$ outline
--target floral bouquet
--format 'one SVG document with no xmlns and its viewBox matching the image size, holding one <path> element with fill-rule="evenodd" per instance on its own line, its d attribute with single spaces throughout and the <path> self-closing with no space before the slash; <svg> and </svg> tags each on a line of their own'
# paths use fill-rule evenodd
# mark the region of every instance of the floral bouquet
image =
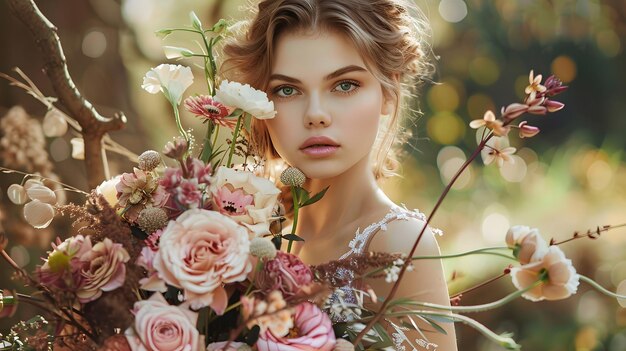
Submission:
<svg viewBox="0 0 626 351">
<path fill-rule="evenodd" d="M 437 258 L 413 256 L 426 225 L 408 255 L 388 253 L 369 253 L 314 266 L 305 265 L 291 250 L 291 242 L 303 240 L 295 233 L 298 209 L 320 200 L 325 193 L 309 194 L 302 186 L 306 177 L 298 169 L 288 168 L 279 180 L 291 190 L 294 212 L 291 231 L 283 230 L 284 209 L 275 180 L 262 177 L 257 173 L 259 163 L 245 137 L 252 119 L 274 118 L 274 107 L 263 92 L 237 82 L 220 81 L 213 49 L 230 31 L 224 20 L 207 29 L 192 12 L 190 28 L 161 30 L 159 34 L 168 35 L 180 30 L 194 33 L 202 39 L 199 52 L 184 48 L 165 47 L 168 58 L 201 58 L 208 94 L 183 97 L 193 80 L 191 68 L 165 63 L 147 72 L 142 86 L 148 93 L 163 93 L 172 107 L 179 135 L 166 145 L 161 153 L 149 149 L 138 156 L 135 169 L 106 181 L 89 193 L 32 173 L 23 173 L 23 182 L 8 187 L 8 199 L 23 207 L 25 220 L 35 228 L 46 228 L 58 213 L 71 217 L 78 234 L 56 241 L 33 275 L 25 271 L 5 252 L 7 240 L 3 233 L 0 243 L 2 258 L 15 269 L 18 277 L 38 292 L 32 296 L 6 290 L 0 292 L 0 316 L 9 317 L 21 302 L 39 308 L 46 314 L 18 324 L 1 340 L 0 350 L 64 349 L 81 350 L 332 350 L 404 348 L 403 343 L 430 348 L 407 339 L 403 331 L 418 328 L 415 323 L 393 324 L 390 317 L 420 318 L 442 332 L 441 323 L 462 322 L 470 325 L 495 342 L 510 349 L 520 348 L 508 334 L 499 335 L 463 314 L 496 308 L 520 296 L 534 301 L 563 299 L 575 293 L 581 280 L 614 297 L 625 298 L 604 289 L 589 278 L 579 275 L 558 245 L 570 240 L 545 242 L 537 229 L 517 225 L 506 233 L 506 247 L 482 249 L 438 258 L 458 257 L 473 254 L 489 254 L 507 257 L 520 264 L 505 269 L 517 290 L 498 301 L 478 306 L 460 306 L 458 296 L 453 307 L 393 298 L 396 288 L 413 260 Z M 526 100 L 503 107 L 499 119 L 489 110 L 481 120 L 471 121 L 470 126 L 478 129 L 479 145 L 448 185 L 426 221 L 427 225 L 456 180 L 472 161 L 481 154 L 485 164 L 510 162 L 515 149 L 508 146 L 506 136 L 515 128 L 523 138 L 538 135 L 539 129 L 525 122 L 512 123 L 525 113 L 544 115 L 564 108 L 552 98 L 566 89 L 554 75 L 545 80 L 531 71 Z M 353 270 L 357 281 L 365 277 L 385 279 L 394 286 L 388 296 L 378 299 L 374 291 L 352 287 L 357 303 L 344 302 L 340 292 L 350 283 L 336 273 L 343 268 Z M 179 108 L 183 107 L 205 122 L 206 132 L 200 144 L 181 123 Z M 54 186 L 81 193 L 87 200 L 82 204 L 60 205 Z M 73 119 L 56 109 L 36 88 L 9 78 L 45 103 L 74 128 Z M 593 237 L 616 226 L 606 226 L 572 238 Z M 224 145 L 217 142 L 220 129 L 231 136 Z M 364 303 L 367 299 L 382 303 L 376 311 Z M 3 167 L 5 173 L 21 173 Z M 392 325 L 392 336 L 384 325 Z"/>
</svg>

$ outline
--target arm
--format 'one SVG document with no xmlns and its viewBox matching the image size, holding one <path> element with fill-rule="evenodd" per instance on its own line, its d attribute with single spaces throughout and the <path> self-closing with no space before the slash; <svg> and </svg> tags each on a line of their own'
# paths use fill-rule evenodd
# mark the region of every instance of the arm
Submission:
<svg viewBox="0 0 626 351">
<path fill-rule="evenodd" d="M 441 260 L 437 259 L 413 261 L 414 271 L 406 272 L 394 297 L 408 297 L 416 301 L 429 302 L 444 305 L 449 305 L 449 295 Z M 388 223 L 386 231 L 380 231 L 375 234 L 368 247 L 367 251 L 400 252 L 407 254 L 422 228 L 425 222 L 413 218 L 408 220 L 398 220 Z M 411 330 L 405 331 L 405 335 L 409 338 L 418 351 L 425 350 L 444 350 L 448 351 L 457 350 L 455 331 L 452 323 L 437 322 L 446 330 L 447 335 L 440 333 L 427 323 L 417 318 L 413 318 L 417 325 L 422 331 L 427 340 L 421 341 L 425 338 L 418 332 Z M 414 255 L 415 256 L 439 256 L 440 252 L 436 239 L 430 229 L 426 229 Z M 367 282 L 381 298 L 387 297 L 393 285 L 382 279 L 372 279 Z M 432 345 L 426 348 L 424 341 L 438 345 L 435 349 Z M 386 329 L 390 334 L 395 331 L 390 327 Z M 392 322 L 399 324 L 397 319 Z"/>
</svg>

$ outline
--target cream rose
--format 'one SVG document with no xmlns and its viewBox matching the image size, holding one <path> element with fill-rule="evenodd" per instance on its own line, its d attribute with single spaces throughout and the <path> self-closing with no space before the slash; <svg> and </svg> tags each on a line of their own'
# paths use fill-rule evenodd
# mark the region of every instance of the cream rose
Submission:
<svg viewBox="0 0 626 351">
<path fill-rule="evenodd" d="M 149 299 L 136 302 L 134 306 L 135 320 L 134 325 L 125 331 L 125 335 L 129 344 L 134 351 L 146 351 L 169 350 L 191 351 L 199 349 L 200 338 L 199 333 L 195 326 L 197 318 L 197 314 L 189 310 L 185 304 L 178 306 L 173 306 L 169 305 L 160 293 L 155 293 Z"/>
<path fill-rule="evenodd" d="M 170 221 L 160 237 L 158 252 L 154 258 L 153 265 L 159 275 L 166 283 L 183 289 L 185 300 L 189 302 L 194 310 L 206 306 L 211 306 L 218 314 L 222 314 L 227 305 L 227 297 L 223 284 L 245 280 L 252 269 L 252 264 L 250 259 L 248 234 L 245 228 L 228 217 L 217 212 L 200 209 L 193 209 L 185 212 L 174 221 Z"/>
<path fill-rule="evenodd" d="M 210 190 L 214 207 L 214 210 L 218 211 L 228 216 L 248 228 L 255 238 L 270 233 L 269 226 L 273 211 L 277 203 L 278 196 L 280 191 L 272 182 L 267 179 L 256 176 L 250 172 L 240 171 L 225 167 L 219 167 L 215 173 L 211 181 Z"/>
<path fill-rule="evenodd" d="M 99 186 L 95 188 L 96 193 L 103 196 L 110 206 L 114 208 L 118 202 L 116 185 L 120 182 L 121 178 L 121 174 L 111 179 L 103 181 Z"/>
<path fill-rule="evenodd" d="M 216 92 L 215 100 L 227 106 L 238 108 L 243 110 L 258 119 L 273 119 L 276 113 L 273 102 L 269 101 L 266 93 L 255 89 L 247 84 L 243 85 L 237 82 L 230 82 L 227 80 L 223 80 Z"/>
</svg>

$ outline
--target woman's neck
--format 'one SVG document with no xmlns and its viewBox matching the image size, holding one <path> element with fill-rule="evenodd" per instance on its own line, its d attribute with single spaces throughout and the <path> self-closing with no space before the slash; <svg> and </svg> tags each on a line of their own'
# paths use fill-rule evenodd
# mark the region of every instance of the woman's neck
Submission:
<svg viewBox="0 0 626 351">
<path fill-rule="evenodd" d="M 313 195 L 327 187 L 327 192 L 321 200 L 312 205 L 302 208 L 299 213 L 297 233 L 306 239 L 315 238 L 328 235 L 333 235 L 345 229 L 349 229 L 354 232 L 365 214 L 369 214 L 373 211 L 379 211 L 383 208 L 389 208 L 393 204 L 380 189 L 372 172 L 370 163 L 365 159 L 337 177 L 326 179 L 312 179 L 307 181 L 305 188 Z"/>
</svg>

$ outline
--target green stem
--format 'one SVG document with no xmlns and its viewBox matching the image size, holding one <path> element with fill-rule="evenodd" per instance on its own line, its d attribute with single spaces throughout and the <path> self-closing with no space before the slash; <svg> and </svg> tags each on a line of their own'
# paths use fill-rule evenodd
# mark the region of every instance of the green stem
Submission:
<svg viewBox="0 0 626 351">
<path fill-rule="evenodd" d="M 227 161 L 226 167 L 230 167 L 231 166 L 232 158 L 235 148 L 237 139 L 239 135 L 239 132 L 241 128 L 241 122 L 245 112 L 243 113 L 238 118 L 237 123 L 233 132 L 233 135 L 229 153 Z"/>
<path fill-rule="evenodd" d="M 294 207 L 294 213 L 291 234 L 295 234 L 296 232 L 298 219 L 299 207 L 299 200 L 294 186 L 290 186 L 291 190 Z M 294 240 L 289 240 L 288 242 L 287 253 L 290 253 L 292 247 L 293 241 Z"/>
<path fill-rule="evenodd" d="M 177 103 L 171 102 L 171 104 L 173 108 L 175 117 L 175 121 L 180 134 L 189 144 L 189 137 L 182 125 Z"/>
<path fill-rule="evenodd" d="M 215 150 L 216 145 L 220 129 L 220 125 L 218 125 L 216 124 L 215 128 L 213 141 L 212 144 L 212 150 Z"/>
<path fill-rule="evenodd" d="M 482 312 L 498 308 L 510 302 L 543 283 L 543 279 L 540 279 L 530 286 L 524 289 L 516 291 L 508 295 L 503 298 L 490 303 L 471 306 L 450 306 L 414 301 L 407 301 L 402 304 L 407 305 L 413 305 L 440 310 L 453 311 L 463 313 Z"/>
<path fill-rule="evenodd" d="M 619 299 L 626 299 L 626 295 L 622 295 L 615 293 L 612 292 L 606 289 L 590 278 L 579 274 L 579 279 L 587 283 L 602 293 L 610 297 L 616 298 Z"/>
</svg>

